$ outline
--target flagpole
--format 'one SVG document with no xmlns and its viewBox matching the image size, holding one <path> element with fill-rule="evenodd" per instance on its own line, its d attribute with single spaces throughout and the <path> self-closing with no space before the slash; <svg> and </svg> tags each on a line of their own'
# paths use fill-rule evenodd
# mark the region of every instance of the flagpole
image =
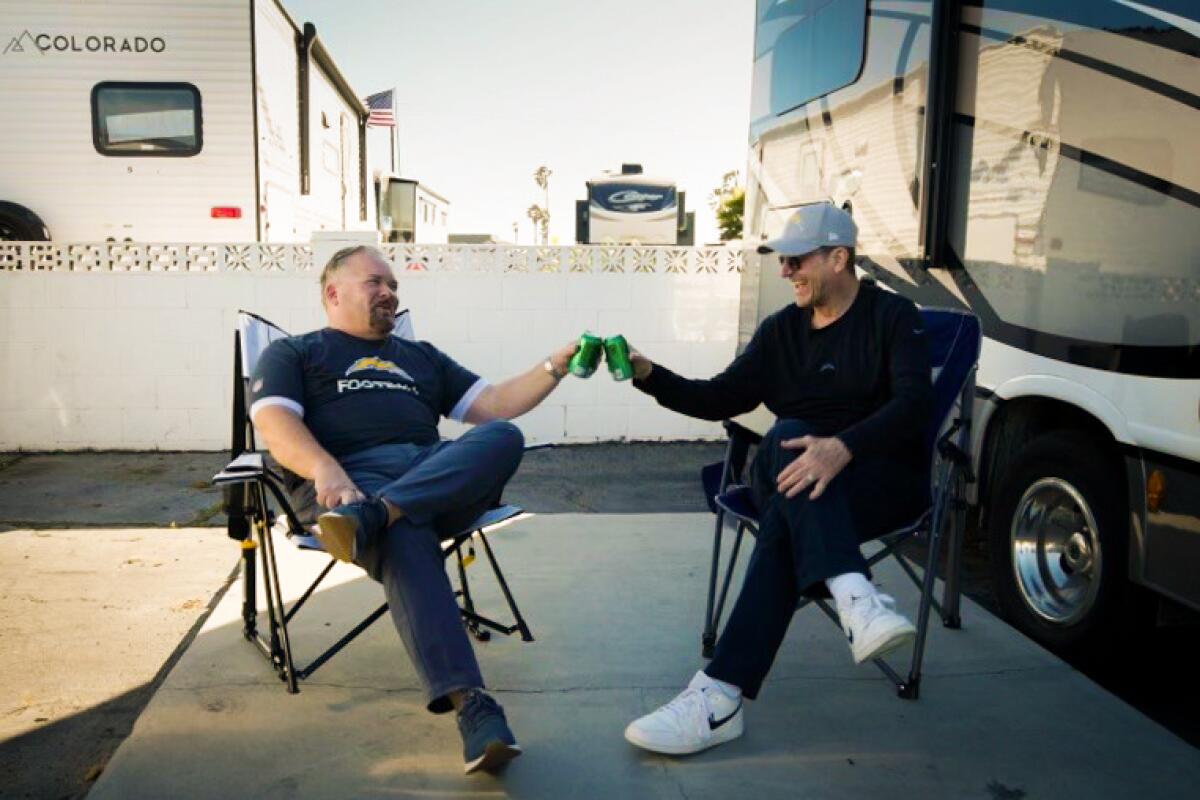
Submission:
<svg viewBox="0 0 1200 800">
<path fill-rule="evenodd" d="M 392 170 L 393 174 L 399 175 L 398 168 L 399 157 L 398 150 L 399 144 L 397 130 L 398 132 L 399 121 L 395 106 L 396 87 L 393 87 L 391 97 L 393 116 L 393 125 L 391 129 L 392 157 Z"/>
</svg>

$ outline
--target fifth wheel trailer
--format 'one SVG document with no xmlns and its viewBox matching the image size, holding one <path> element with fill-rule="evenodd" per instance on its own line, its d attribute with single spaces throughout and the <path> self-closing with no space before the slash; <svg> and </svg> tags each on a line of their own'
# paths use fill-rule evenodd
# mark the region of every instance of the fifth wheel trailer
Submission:
<svg viewBox="0 0 1200 800">
<path fill-rule="evenodd" d="M 1200 158 L 1200 7 L 1191 0 L 757 0 L 745 239 L 776 235 L 795 206 L 828 201 L 851 212 L 860 229 L 858 265 L 881 284 L 924 304 L 967 308 L 980 317 L 986 337 L 979 368 L 972 456 L 977 476 L 973 504 L 989 543 L 994 585 L 1006 617 L 1051 648 L 1070 649 L 1098 643 L 1133 608 L 1156 607 L 1160 618 L 1189 618 L 1200 605 Z M 773 276 L 775 265 L 750 257 L 743 278 L 742 342 L 764 316 L 788 302 L 785 282 Z"/>
<path fill-rule="evenodd" d="M 0 0 L 0 235 L 0 239 L 80 241 L 300 241 L 316 230 L 374 229 L 375 203 L 369 199 L 365 137 L 366 110 L 309 24 L 298 26 L 276 0 L 211 0 L 206 3 L 54 0 Z"/>
</svg>

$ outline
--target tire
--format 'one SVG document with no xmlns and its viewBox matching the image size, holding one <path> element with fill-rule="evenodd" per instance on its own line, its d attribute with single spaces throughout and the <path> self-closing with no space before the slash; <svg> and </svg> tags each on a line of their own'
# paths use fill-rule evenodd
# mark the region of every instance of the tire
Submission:
<svg viewBox="0 0 1200 800">
<path fill-rule="evenodd" d="M 1018 629 L 1053 651 L 1066 655 L 1097 651 L 1122 618 L 1121 607 L 1127 593 L 1128 533 L 1127 494 L 1118 458 L 1081 433 L 1063 431 L 1042 435 L 1025 446 L 999 481 L 988 515 L 988 534 L 993 584 L 1003 616 Z"/>
<path fill-rule="evenodd" d="M 13 203 L 0 201 L 0 241 L 48 241 L 50 237 L 48 229 L 37 215 L 22 206 Z"/>
</svg>

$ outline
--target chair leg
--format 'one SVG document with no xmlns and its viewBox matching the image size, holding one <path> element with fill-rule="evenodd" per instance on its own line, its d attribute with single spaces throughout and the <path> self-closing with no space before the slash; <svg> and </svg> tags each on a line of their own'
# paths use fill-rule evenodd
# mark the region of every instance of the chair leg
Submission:
<svg viewBox="0 0 1200 800">
<path fill-rule="evenodd" d="M 257 565 L 261 567 L 267 618 L 267 634 L 265 638 L 256 631 L 253 641 L 259 649 L 267 658 L 278 675 L 280 674 L 280 666 L 283 662 L 281 641 L 279 636 L 278 625 L 279 618 L 274 603 L 273 594 L 270 590 L 271 582 L 270 568 L 265 555 L 265 540 L 262 532 L 267 526 L 256 518 L 252 524 L 254 535 L 258 540 L 257 550 L 264 555 L 256 559 Z"/>
<path fill-rule="evenodd" d="M 918 591 L 922 591 L 924 584 L 924 580 L 923 576 L 918 576 L 913 568 L 908 562 L 907 558 L 902 554 L 897 552 L 892 554 L 896 562 L 909 577 Z M 934 612 L 943 617 L 943 606 L 931 597 L 931 606 Z"/>
<path fill-rule="evenodd" d="M 718 602 L 716 606 L 713 619 L 714 633 L 722 615 L 726 602 L 732 578 L 740 551 L 740 547 L 746 530 L 746 523 L 739 522 L 723 580 Z"/>
<path fill-rule="evenodd" d="M 528 642 L 535 641 L 512 596 L 506 581 L 491 549 L 485 534 L 481 530 L 477 532 L 502 592 L 515 619 L 517 628 L 520 632 L 523 641 Z"/>
<path fill-rule="evenodd" d="M 706 609 L 702 635 L 702 658 L 713 658 L 716 636 L 717 620 L 714 616 L 714 607 L 724 520 L 724 510 L 719 508 L 716 514 L 716 520 L 707 595 Z"/>
<path fill-rule="evenodd" d="M 289 622 L 299 611 L 316 590 L 337 563 L 336 559 L 332 557 L 317 577 L 284 615 L 284 621 Z"/>
<path fill-rule="evenodd" d="M 277 625 L 278 619 L 270 590 L 265 590 L 268 635 L 263 635 L 258 628 L 257 593 L 258 571 L 262 569 L 264 586 L 270 587 L 269 567 L 264 556 L 261 560 L 258 555 L 264 546 L 263 531 L 267 528 L 267 510 L 257 506 L 250 517 L 249 538 L 242 543 L 243 575 L 243 634 L 269 662 L 278 675 L 283 661 L 282 648 Z"/>
<path fill-rule="evenodd" d="M 872 658 L 872 662 L 892 683 L 897 689 L 899 696 L 907 698 L 915 698 L 915 684 L 910 681 L 905 681 L 883 658 Z M 842 625 L 840 617 L 825 598 L 811 598 L 811 602 L 816 605 L 840 630 Z"/>
<path fill-rule="evenodd" d="M 331 658 L 381 617 L 388 609 L 388 604 L 384 603 L 304 668 L 293 673 L 296 679 L 306 679 Z"/>
<path fill-rule="evenodd" d="M 283 603 L 277 564 L 270 531 L 265 514 L 260 521 L 260 537 L 271 627 L 271 648 L 277 659 L 277 668 L 290 693 L 298 693 L 296 669 L 293 661 Z M 266 496 L 260 485 L 257 489 L 262 508 L 267 508 Z"/>
<path fill-rule="evenodd" d="M 254 641 L 257 635 L 256 580 L 257 561 L 256 556 L 257 545 L 252 534 L 241 542 L 243 590 L 242 616 L 243 620 L 243 634 L 246 639 Z"/>
<path fill-rule="evenodd" d="M 956 475 L 951 484 L 953 490 L 949 500 L 951 510 L 949 515 L 950 527 L 947 538 L 946 575 L 943 589 L 941 614 L 944 627 L 952 629 L 960 629 L 962 625 L 960 607 L 961 589 L 962 552 L 966 518 L 965 481 L 961 470 L 956 470 Z"/>
<path fill-rule="evenodd" d="M 465 626 L 470 634 L 476 639 L 481 642 L 489 641 L 491 637 L 491 632 L 481 626 L 476 617 L 475 607 L 470 593 L 468 577 L 466 571 L 466 565 L 461 550 L 461 544 L 454 547 L 460 584 L 460 594 L 463 600 L 462 610 L 466 612 L 463 616 Z"/>
<path fill-rule="evenodd" d="M 898 688 L 899 696 L 906 699 L 918 699 L 922 665 L 935 584 L 937 563 L 940 555 L 941 532 L 946 516 L 945 511 L 947 498 L 943 497 L 940 502 L 936 503 L 930 520 L 928 550 L 921 590 L 917 624 L 917 632 L 913 647 L 913 654 L 908 677 Z"/>
</svg>

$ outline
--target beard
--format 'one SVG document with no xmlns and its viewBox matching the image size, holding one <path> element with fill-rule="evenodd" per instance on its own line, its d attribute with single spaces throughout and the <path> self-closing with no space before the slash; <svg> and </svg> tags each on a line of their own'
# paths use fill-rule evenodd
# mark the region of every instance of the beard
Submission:
<svg viewBox="0 0 1200 800">
<path fill-rule="evenodd" d="M 391 333 L 395 326 L 395 304 L 387 303 L 372 305 L 370 313 L 370 327 L 372 331 L 383 334 Z"/>
</svg>

